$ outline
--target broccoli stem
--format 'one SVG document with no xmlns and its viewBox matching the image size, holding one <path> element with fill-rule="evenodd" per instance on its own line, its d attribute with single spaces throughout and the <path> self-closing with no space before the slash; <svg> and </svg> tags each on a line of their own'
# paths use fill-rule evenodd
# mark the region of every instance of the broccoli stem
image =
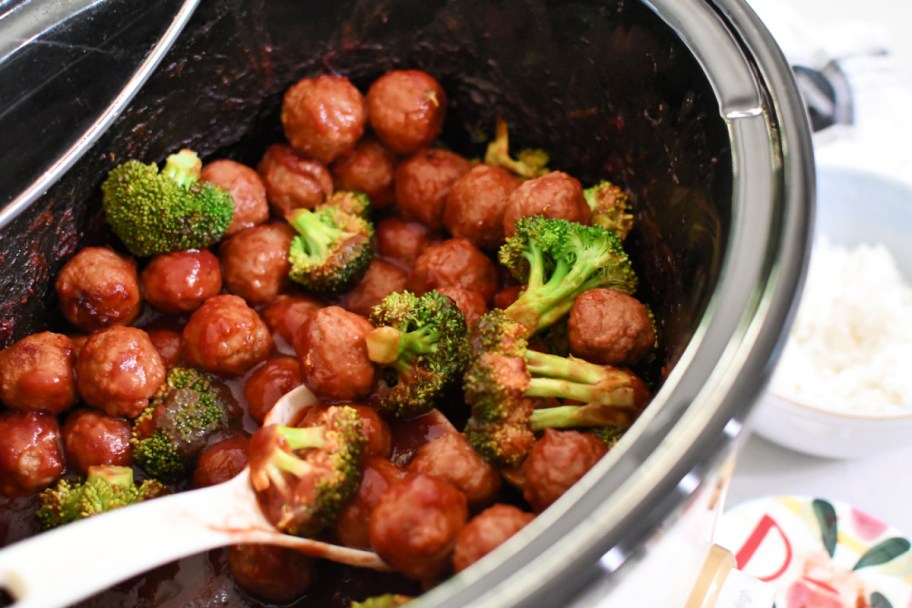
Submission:
<svg viewBox="0 0 912 608">
<path fill-rule="evenodd" d="M 194 151 L 187 149 L 183 149 L 178 152 L 167 157 L 166 161 L 161 173 L 165 176 L 182 186 L 186 187 L 198 181 L 200 176 L 202 163 L 198 156 Z"/>
<path fill-rule="evenodd" d="M 609 376 L 609 371 L 605 367 L 588 362 L 584 360 L 572 357 L 565 357 L 548 353 L 527 349 L 524 354 L 527 371 L 534 377 L 558 378 L 586 384 L 595 384 L 606 380 Z"/>
<path fill-rule="evenodd" d="M 133 470 L 129 467 L 110 465 L 89 466 L 87 473 L 86 482 L 102 481 L 114 487 L 129 488 L 133 486 L 134 477 Z"/>
<path fill-rule="evenodd" d="M 312 448 L 322 448 L 325 444 L 325 427 L 321 426 L 303 427 L 296 427 L 280 426 L 278 430 L 284 441 L 286 446 L 293 451 Z"/>
<path fill-rule="evenodd" d="M 526 257 L 530 264 L 529 280 L 527 288 L 514 303 L 507 307 L 505 311 L 509 317 L 525 326 L 534 334 L 558 321 L 570 311 L 577 296 L 598 283 L 592 279 L 598 269 L 612 261 L 613 252 L 603 246 L 582 248 L 575 262 L 571 265 L 562 260 L 557 263 L 547 283 L 542 284 L 541 279 L 544 273 L 544 265 L 541 254 L 536 255 L 536 248 L 530 247 L 531 254 Z"/>
<path fill-rule="evenodd" d="M 427 327 L 423 327 L 410 332 L 403 332 L 396 328 L 388 326 L 384 326 L 373 329 L 366 337 L 368 356 L 370 360 L 382 365 L 391 365 L 403 371 L 413 362 L 416 357 L 434 352 L 439 337 L 438 333 Z"/>
<path fill-rule="evenodd" d="M 328 257 L 333 245 L 338 241 L 342 232 L 338 227 L 331 225 L 322 219 L 322 215 L 315 213 L 308 209 L 297 209 L 287 215 L 286 219 L 297 232 L 305 245 L 306 252 L 319 260 Z"/>
<path fill-rule="evenodd" d="M 550 428 L 604 427 L 608 426 L 617 427 L 629 425 L 629 416 L 626 410 L 609 405 L 593 404 L 588 404 L 581 406 L 564 406 L 536 409 L 532 414 L 530 420 L 530 426 L 533 431 L 539 431 Z"/>
</svg>

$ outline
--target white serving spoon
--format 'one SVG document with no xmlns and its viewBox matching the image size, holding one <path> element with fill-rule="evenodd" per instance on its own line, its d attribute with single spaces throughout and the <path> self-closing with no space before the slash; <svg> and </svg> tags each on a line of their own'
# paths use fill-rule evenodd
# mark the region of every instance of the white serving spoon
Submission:
<svg viewBox="0 0 912 608">
<path fill-rule="evenodd" d="M 231 480 L 211 487 L 160 497 L 65 525 L 11 545 L 0 551 L 0 585 L 15 599 L 14 608 L 49 608 L 67 606 L 133 576 L 174 560 L 215 548 L 237 544 L 254 543 L 284 546 L 311 555 L 351 565 L 385 571 L 391 570 L 375 553 L 282 534 L 263 516 L 249 481 L 249 469 L 245 469 Z M 267 414 L 264 424 L 289 424 L 295 421 L 300 410 L 317 404 L 317 398 L 303 385 L 283 396 Z"/>
</svg>

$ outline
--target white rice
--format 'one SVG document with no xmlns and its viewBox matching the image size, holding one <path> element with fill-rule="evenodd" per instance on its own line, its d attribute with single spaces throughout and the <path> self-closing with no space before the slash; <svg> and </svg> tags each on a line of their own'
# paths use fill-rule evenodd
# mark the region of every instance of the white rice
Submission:
<svg viewBox="0 0 912 608">
<path fill-rule="evenodd" d="M 771 390 L 780 396 L 821 408 L 856 414 L 912 414 L 912 287 L 903 276 L 890 252 L 882 244 L 847 247 L 833 245 L 823 236 L 817 239 L 811 257 L 805 288 L 788 341 L 771 382 Z"/>
</svg>

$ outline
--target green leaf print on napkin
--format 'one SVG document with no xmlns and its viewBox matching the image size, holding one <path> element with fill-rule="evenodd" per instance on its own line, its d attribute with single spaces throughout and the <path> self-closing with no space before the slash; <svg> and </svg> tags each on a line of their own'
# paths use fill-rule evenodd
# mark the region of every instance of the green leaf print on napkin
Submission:
<svg viewBox="0 0 912 608">
<path fill-rule="evenodd" d="M 831 503 L 821 499 L 814 499 L 812 503 L 814 512 L 821 530 L 821 537 L 823 544 L 827 551 L 829 556 L 833 558 L 837 544 L 838 529 L 836 512 Z"/>
<path fill-rule="evenodd" d="M 884 595 L 876 591 L 871 594 L 870 600 L 870 604 L 871 608 L 893 608 L 892 604 Z"/>
<path fill-rule="evenodd" d="M 884 564 L 910 550 L 910 541 L 904 538 L 894 537 L 885 540 L 868 550 L 859 560 L 853 568 L 853 570 L 858 570 L 862 568 Z"/>
</svg>

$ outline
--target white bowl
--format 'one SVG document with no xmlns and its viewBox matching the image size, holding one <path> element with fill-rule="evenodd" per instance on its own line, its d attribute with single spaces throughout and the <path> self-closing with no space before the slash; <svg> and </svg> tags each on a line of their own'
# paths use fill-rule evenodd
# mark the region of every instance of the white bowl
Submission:
<svg viewBox="0 0 912 608">
<path fill-rule="evenodd" d="M 908 281 L 912 278 L 912 185 L 879 174 L 851 169 L 818 167 L 815 238 L 825 235 L 832 244 L 847 246 L 883 243 L 890 252 Z M 753 431 L 768 440 L 797 451 L 828 458 L 852 458 L 912 444 L 912 412 L 882 414 L 859 411 L 840 411 L 821 404 L 799 402 L 778 392 L 775 377 L 754 408 L 749 424 Z M 838 395 L 833 395 L 828 402 L 838 403 Z"/>
</svg>

